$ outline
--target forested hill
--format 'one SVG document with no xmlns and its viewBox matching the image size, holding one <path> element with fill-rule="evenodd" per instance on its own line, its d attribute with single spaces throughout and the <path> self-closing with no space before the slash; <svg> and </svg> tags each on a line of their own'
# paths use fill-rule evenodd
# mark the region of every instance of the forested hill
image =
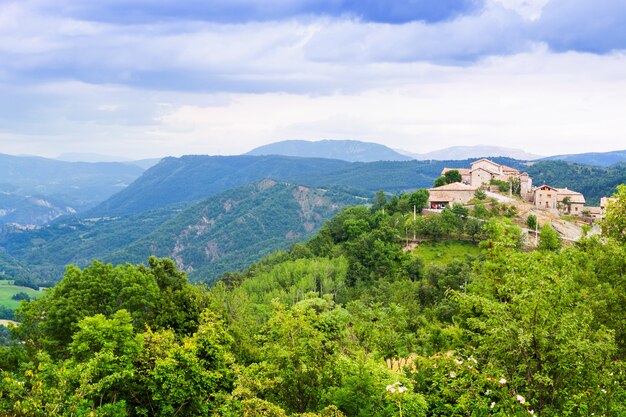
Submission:
<svg viewBox="0 0 626 417">
<path fill-rule="evenodd" d="M 427 417 L 462 416 L 499 417 L 626 416 L 626 226 L 626 184 L 607 211 L 603 235 L 583 238 L 578 244 L 563 248 L 551 228 L 544 226 L 537 250 L 524 247 L 520 215 L 507 204 L 495 203 L 488 209 L 479 202 L 472 210 L 458 206 L 444 209 L 440 216 L 413 216 L 412 208 L 427 196 L 422 190 L 388 200 L 377 198 L 373 207 L 350 207 L 340 212 L 309 241 L 268 256 L 241 273 L 228 274 L 223 281 L 210 288 L 190 285 L 172 260 L 150 258 L 145 265 L 107 265 L 97 262 L 84 269 L 69 267 L 62 281 L 38 300 L 23 303 L 11 346 L 0 348 L 0 416 L 49 416 L 322 417 Z M 408 232 L 418 234 L 421 243 L 414 249 L 402 247 L 400 238 Z"/>
<path fill-rule="evenodd" d="M 562 161 L 541 161 L 533 164 L 526 170 L 533 179 L 533 185 L 538 186 L 543 184 L 547 184 L 556 187 L 562 188 L 566 187 L 582 193 L 585 197 L 588 205 L 599 205 L 600 198 L 610 196 L 616 192 L 616 186 L 626 182 L 626 163 L 622 163 L 607 167 L 601 167 L 586 165 L 569 163 Z"/>
<path fill-rule="evenodd" d="M 128 187 L 104 202 L 86 215 L 90 217 L 125 215 L 167 206 L 172 204 L 203 199 L 230 188 L 267 178 L 271 178 L 316 187 L 324 187 L 340 185 L 361 190 L 374 191 L 382 189 L 391 192 L 397 192 L 419 188 L 431 187 L 444 167 L 468 167 L 473 160 L 455 161 L 412 161 L 353 163 L 338 160 L 315 158 L 303 158 L 280 156 L 185 156 L 180 158 L 165 158 L 160 163 L 148 170 L 138 179 Z M 497 162 L 524 169 L 523 162 L 505 158 L 493 158 Z"/>
<path fill-rule="evenodd" d="M 573 163 L 606 167 L 619 163 L 626 162 L 626 150 L 617 150 L 619 151 L 603 152 L 596 152 L 576 154 L 558 155 L 541 159 L 543 160 L 556 160 Z"/>
<path fill-rule="evenodd" d="M 269 180 L 234 188 L 189 206 L 173 206 L 126 216 L 83 219 L 67 219 L 38 230 L 24 230 L 20 228 L 7 228 L 0 238 L 0 245 L 12 258 L 0 259 L 0 269 L 5 269 L 6 277 L 42 282 L 58 281 L 66 265 L 73 264 L 83 267 L 95 259 L 116 263 L 141 263 L 151 255 L 170 257 L 195 280 L 211 281 L 226 271 L 241 269 L 269 253 L 306 239 L 318 230 L 323 221 L 333 216 L 340 208 L 369 201 L 369 195 L 360 198 L 339 189 L 317 189 Z M 28 269 L 16 267 L 17 259 Z"/>
<path fill-rule="evenodd" d="M 298 175 L 309 175 L 319 172 L 330 172 L 349 165 L 348 162 L 338 160 L 273 156 L 185 156 L 178 158 L 169 157 L 162 159 L 159 163 L 148 170 L 136 181 L 128 187 L 94 209 L 89 216 L 115 216 L 135 213 L 167 206 L 171 204 L 202 199 L 234 187 L 254 182 L 267 178 L 288 179 Z"/>
</svg>

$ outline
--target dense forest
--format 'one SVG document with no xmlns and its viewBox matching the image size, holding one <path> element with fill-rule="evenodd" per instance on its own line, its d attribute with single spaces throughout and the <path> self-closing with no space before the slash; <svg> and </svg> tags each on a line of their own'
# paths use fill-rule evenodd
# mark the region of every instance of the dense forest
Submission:
<svg viewBox="0 0 626 417">
<path fill-rule="evenodd" d="M 577 245 L 563 247 L 546 232 L 536 251 L 524 247 L 522 230 L 506 218 L 515 214 L 505 206 L 474 212 L 456 206 L 437 216 L 413 217 L 413 207 L 423 205 L 427 194 L 421 191 L 388 199 L 379 192 L 371 208 L 355 207 L 345 208 L 308 241 L 270 255 L 242 272 L 227 273 L 213 288 L 191 285 L 171 260 L 151 257 L 147 265 L 110 265 L 96 262 L 85 268 L 69 267 L 61 281 L 38 301 L 23 302 L 16 316 L 22 324 L 12 328 L 12 338 L 3 333 L 0 354 L 0 414 L 16 416 L 417 416 L 621 416 L 626 414 L 626 186 L 619 186 L 618 200 L 610 206 L 601 236 L 583 238 Z M 480 255 L 459 257 L 446 263 L 425 261 L 401 244 L 413 233 L 419 241 L 459 239 L 478 242 Z"/>
</svg>

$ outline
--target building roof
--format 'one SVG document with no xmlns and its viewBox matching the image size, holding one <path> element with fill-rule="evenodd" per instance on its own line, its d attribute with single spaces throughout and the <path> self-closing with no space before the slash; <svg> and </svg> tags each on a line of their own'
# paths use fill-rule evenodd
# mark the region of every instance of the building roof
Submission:
<svg viewBox="0 0 626 417">
<path fill-rule="evenodd" d="M 580 193 L 566 188 L 558 188 L 557 191 L 558 191 L 557 200 L 562 202 L 564 198 L 569 197 L 571 203 L 585 203 L 585 199 L 583 195 L 583 194 Z"/>
<path fill-rule="evenodd" d="M 550 186 L 546 184 L 542 184 L 544 185 L 538 186 L 533 188 L 533 192 L 537 192 L 536 191 L 545 187 L 546 187 L 552 190 L 557 191 L 558 194 L 558 189 L 554 187 Z"/>
<path fill-rule="evenodd" d="M 603 214 L 604 212 L 604 211 L 601 207 L 591 206 L 585 206 L 585 208 L 584 209 L 589 211 L 590 214 Z"/>
<path fill-rule="evenodd" d="M 441 173 L 442 177 L 447 172 L 455 170 L 459 172 L 460 175 L 469 175 L 470 173 L 470 169 L 464 168 L 444 168 Z"/>
<path fill-rule="evenodd" d="M 475 191 L 478 189 L 475 187 L 473 187 L 460 182 L 459 182 L 448 184 L 434 188 L 430 188 L 429 191 Z"/>
<path fill-rule="evenodd" d="M 481 162 L 487 162 L 495 166 L 500 168 L 500 170 L 504 173 L 519 173 L 520 171 L 514 168 L 499 164 L 486 158 L 482 158 L 478 160 L 471 163 L 472 168 L 476 163 Z"/>
<path fill-rule="evenodd" d="M 514 173 L 518 173 L 521 172 L 517 169 L 503 165 L 501 165 L 502 169 L 503 172 Z"/>
</svg>

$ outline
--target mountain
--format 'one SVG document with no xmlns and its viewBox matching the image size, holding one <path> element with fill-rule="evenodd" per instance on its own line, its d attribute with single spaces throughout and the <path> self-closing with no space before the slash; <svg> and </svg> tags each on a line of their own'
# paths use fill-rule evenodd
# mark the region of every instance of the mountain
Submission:
<svg viewBox="0 0 626 417">
<path fill-rule="evenodd" d="M 519 149 L 510 148 L 485 145 L 478 145 L 474 146 L 461 146 L 451 147 L 439 150 L 421 154 L 413 154 L 414 158 L 420 160 L 459 160 L 475 158 L 490 157 L 505 157 L 524 161 L 535 160 L 542 157 L 540 155 L 532 154 Z"/>
<path fill-rule="evenodd" d="M 622 162 L 626 162 L 626 150 L 617 150 L 619 151 L 586 153 L 576 154 L 558 155 L 540 159 L 543 160 L 558 160 L 567 162 L 606 167 Z"/>
<path fill-rule="evenodd" d="M 247 155 L 279 155 L 299 157 L 338 159 L 351 162 L 395 161 L 405 161 L 413 159 L 413 158 L 380 144 L 351 140 L 326 140 L 316 141 L 294 140 L 287 140 L 266 145 L 256 148 L 247 153 Z"/>
<path fill-rule="evenodd" d="M 117 156 L 100 154 L 95 153 L 81 152 L 70 152 L 61 154 L 54 159 L 67 162 L 89 162 L 93 163 L 100 162 L 131 162 L 131 159 L 126 158 Z"/>
<path fill-rule="evenodd" d="M 145 170 L 157 164 L 162 158 L 153 158 L 136 160 L 115 156 L 92 153 L 63 153 L 56 158 L 56 160 L 68 162 L 88 162 L 92 163 L 105 162 L 118 162 L 138 166 L 144 170 Z"/>
<path fill-rule="evenodd" d="M 0 223 L 15 222 L 23 224 L 43 224 L 63 214 L 79 212 L 92 207 L 116 193 L 138 178 L 144 171 L 141 167 L 124 163 L 101 163 L 67 162 L 37 157 L 15 156 L 0 154 Z"/>
<path fill-rule="evenodd" d="M 142 263 L 151 255 L 170 257 L 194 279 L 211 280 L 229 270 L 241 269 L 269 253 L 306 239 L 319 229 L 322 223 L 342 207 L 369 201 L 336 189 L 316 189 L 268 179 L 229 190 L 190 206 L 176 206 L 115 218 L 68 219 L 37 230 L 27 230 L 7 226 L 0 236 L 0 245 L 8 256 L 29 267 L 26 275 L 40 282 L 55 281 L 61 278 L 65 265 L 72 263 L 85 268 L 94 258 L 113 263 Z"/>
<path fill-rule="evenodd" d="M 89 215 L 97 217 L 102 216 L 119 216 L 158 208 L 181 202 L 199 200 L 240 185 L 246 184 L 267 178 L 288 179 L 297 176 L 305 176 L 320 172 L 330 172 L 349 165 L 346 161 L 313 158 L 298 158 L 279 156 L 184 156 L 179 158 L 168 157 L 163 159 L 156 165 L 148 170 L 132 184 L 95 208 Z"/>
</svg>

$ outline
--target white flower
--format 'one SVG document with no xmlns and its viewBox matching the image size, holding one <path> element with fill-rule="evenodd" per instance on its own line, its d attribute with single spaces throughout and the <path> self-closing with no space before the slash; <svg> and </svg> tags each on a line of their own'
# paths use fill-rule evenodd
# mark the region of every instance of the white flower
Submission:
<svg viewBox="0 0 626 417">
<path fill-rule="evenodd" d="M 529 410 L 529 413 L 532 415 L 534 415 L 534 410 L 530 409 L 532 410 Z"/>
<path fill-rule="evenodd" d="M 606 389 L 601 389 L 602 394 L 603 393 L 606 393 L 607 392 Z"/>
<path fill-rule="evenodd" d="M 516 397 L 517 399 L 520 403 L 520 404 L 524 404 L 525 402 L 525 401 L 524 397 L 518 394 Z"/>
<path fill-rule="evenodd" d="M 485 391 L 485 395 L 490 395 L 492 391 L 488 389 L 488 390 Z"/>
<path fill-rule="evenodd" d="M 503 385 L 507 383 L 507 380 L 505 378 L 501 378 L 499 381 L 500 384 Z"/>
<path fill-rule="evenodd" d="M 409 389 L 403 386 L 402 386 L 398 389 L 399 393 L 402 393 L 408 390 Z"/>
<path fill-rule="evenodd" d="M 393 386 L 391 385 L 387 385 L 386 389 L 387 391 L 391 391 L 393 388 Z"/>
<path fill-rule="evenodd" d="M 493 401 L 490 405 L 490 408 L 494 408 L 496 403 L 494 402 Z"/>
<path fill-rule="evenodd" d="M 472 357 L 474 356 L 470 356 L 469 359 L 471 361 L 475 363 L 473 364 L 477 364 L 477 360 L 474 358 Z"/>
<path fill-rule="evenodd" d="M 456 378 L 457 375 L 456 372 L 452 371 L 450 373 L 450 377 L 452 378 Z"/>
<path fill-rule="evenodd" d="M 463 363 L 463 361 L 461 360 L 455 359 L 455 363 L 459 365 L 462 365 Z"/>
</svg>

